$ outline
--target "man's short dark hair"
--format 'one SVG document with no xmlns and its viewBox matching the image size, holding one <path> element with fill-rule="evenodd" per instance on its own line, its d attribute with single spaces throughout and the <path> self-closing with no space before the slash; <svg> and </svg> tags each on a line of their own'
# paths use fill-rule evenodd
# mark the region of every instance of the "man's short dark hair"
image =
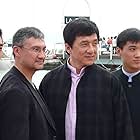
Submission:
<svg viewBox="0 0 140 140">
<path fill-rule="evenodd" d="M 99 41 L 99 32 L 98 28 L 95 23 L 86 18 L 80 18 L 76 19 L 68 23 L 65 27 L 63 31 L 63 35 L 65 43 L 67 43 L 72 47 L 73 44 L 76 38 L 76 37 L 81 36 L 88 36 L 93 34 L 97 34 L 98 39 Z"/>
<path fill-rule="evenodd" d="M 0 29 L 0 37 L 2 37 L 2 29 Z"/>
<path fill-rule="evenodd" d="M 120 33 L 117 38 L 117 45 L 119 48 L 123 48 L 124 45 L 129 41 L 133 43 L 135 43 L 140 42 L 140 30 L 136 28 L 129 28 L 125 30 Z"/>
<path fill-rule="evenodd" d="M 32 37 L 36 39 L 44 39 L 44 34 L 40 31 L 41 30 L 35 27 L 24 27 L 22 28 L 21 28 L 14 34 L 12 42 L 12 46 L 17 46 L 22 47 L 22 45 L 23 45 L 25 40 L 31 38 Z"/>
</svg>

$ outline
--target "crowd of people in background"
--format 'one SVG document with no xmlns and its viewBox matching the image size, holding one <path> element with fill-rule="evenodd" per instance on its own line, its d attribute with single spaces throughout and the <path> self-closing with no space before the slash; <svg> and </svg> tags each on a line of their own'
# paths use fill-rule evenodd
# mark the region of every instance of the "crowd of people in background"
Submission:
<svg viewBox="0 0 140 140">
<path fill-rule="evenodd" d="M 117 36 L 113 36 L 115 37 L 109 37 L 105 38 L 105 37 L 100 38 L 99 43 L 101 49 L 103 49 L 103 51 L 107 51 L 110 52 L 112 48 L 112 53 L 116 54 L 114 53 L 116 53 L 116 49 L 117 47 L 116 42 Z M 102 52 L 102 54 L 103 54 L 103 53 Z"/>
</svg>

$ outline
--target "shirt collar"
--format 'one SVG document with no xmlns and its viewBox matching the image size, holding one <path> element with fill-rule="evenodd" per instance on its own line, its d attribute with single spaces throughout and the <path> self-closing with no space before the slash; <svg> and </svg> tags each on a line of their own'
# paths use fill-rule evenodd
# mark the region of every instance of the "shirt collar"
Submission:
<svg viewBox="0 0 140 140">
<path fill-rule="evenodd" d="M 123 67 L 122 68 L 123 73 L 129 77 L 129 76 L 133 76 L 132 77 L 140 73 L 140 70 L 136 72 L 132 73 L 129 73 L 125 71 Z"/>
<path fill-rule="evenodd" d="M 81 69 L 79 74 L 77 74 L 76 69 L 76 68 L 71 65 L 70 66 L 69 60 L 68 58 L 67 63 L 67 65 L 68 67 L 74 75 L 79 76 L 83 75 L 85 71 L 85 68 L 87 67 L 84 67 Z"/>
<path fill-rule="evenodd" d="M 132 77 L 140 73 L 140 70 L 136 72 L 133 73 L 129 73 L 125 71 L 123 67 L 122 66 L 122 71 L 125 75 L 129 77 L 128 82 L 132 82 Z"/>
</svg>

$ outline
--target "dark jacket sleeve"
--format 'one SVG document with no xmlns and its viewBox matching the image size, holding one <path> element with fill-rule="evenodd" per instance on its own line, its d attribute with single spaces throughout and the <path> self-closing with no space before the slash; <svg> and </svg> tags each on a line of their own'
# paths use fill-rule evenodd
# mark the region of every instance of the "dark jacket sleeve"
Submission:
<svg viewBox="0 0 140 140">
<path fill-rule="evenodd" d="M 132 125 L 130 114 L 127 101 L 124 91 L 119 81 L 115 77 L 115 82 L 111 83 L 114 84 L 113 87 L 113 99 L 114 113 L 115 123 L 116 121 L 115 125 L 116 129 L 115 127 L 116 132 L 115 130 L 115 136 L 116 140 L 134 140 L 133 130 Z M 117 86 L 114 86 L 115 85 Z"/>
<path fill-rule="evenodd" d="M 48 82 L 50 86 L 52 84 L 49 82 L 53 81 L 53 78 L 54 74 L 52 70 L 51 72 L 47 73 L 42 80 L 39 86 L 39 90 L 43 97 L 46 99 L 47 94 L 46 96 L 47 92 L 47 91 L 50 87 L 48 89 Z M 52 75 L 52 73 L 53 73 L 53 74 Z M 57 87 L 57 86 L 56 85 L 56 87 Z M 47 102 L 46 101 L 46 103 L 47 103 Z"/>
<path fill-rule="evenodd" d="M 27 96 L 25 93 L 25 91 L 22 91 L 17 88 L 10 88 L 10 90 L 1 91 L 0 98 L 0 139 L 3 140 L 28 140 L 29 138 L 29 106 Z"/>
</svg>

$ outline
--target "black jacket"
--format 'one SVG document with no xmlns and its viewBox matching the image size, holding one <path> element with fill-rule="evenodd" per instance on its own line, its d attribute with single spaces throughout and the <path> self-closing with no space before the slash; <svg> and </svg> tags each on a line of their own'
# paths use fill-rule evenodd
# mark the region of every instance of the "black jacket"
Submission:
<svg viewBox="0 0 140 140">
<path fill-rule="evenodd" d="M 128 77 L 123 73 L 121 69 L 119 70 L 118 70 L 112 73 L 115 74 L 117 78 L 118 77 L 122 84 L 126 93 L 126 95 L 129 106 L 132 119 L 133 126 L 134 130 L 135 140 L 140 140 L 140 73 L 138 74 L 132 78 L 132 82 L 129 83 L 128 81 Z"/>
<path fill-rule="evenodd" d="M 55 127 L 52 119 L 46 105 L 44 103 L 44 109 L 43 109 L 42 104 L 43 106 L 43 100 L 39 94 L 39 92 L 33 88 L 29 81 L 25 78 L 23 74 L 14 67 L 3 77 L 3 78 L 1 82 L 0 91 L 0 140 L 54 140 L 55 136 Z M 42 99 L 42 103 L 41 105 L 36 97 L 36 96 L 40 98 L 41 101 Z M 45 111 L 43 111 L 46 110 L 46 114 Z"/>
<path fill-rule="evenodd" d="M 116 77 L 111 74 L 98 66 L 94 64 L 94 65 L 87 67 L 84 74 L 81 79 L 77 87 L 76 99 L 77 105 L 77 111 L 76 134 L 76 140 L 133 140 L 133 134 L 131 124 L 130 115 L 128 109 L 128 107 L 125 96 L 119 81 Z M 71 87 L 71 75 L 70 71 L 67 67 L 67 65 L 64 65 L 53 70 L 45 76 L 40 86 L 40 90 L 45 99 L 46 100 L 51 112 L 56 124 L 57 134 L 57 140 L 65 140 L 65 115 L 67 102 Z"/>
</svg>

